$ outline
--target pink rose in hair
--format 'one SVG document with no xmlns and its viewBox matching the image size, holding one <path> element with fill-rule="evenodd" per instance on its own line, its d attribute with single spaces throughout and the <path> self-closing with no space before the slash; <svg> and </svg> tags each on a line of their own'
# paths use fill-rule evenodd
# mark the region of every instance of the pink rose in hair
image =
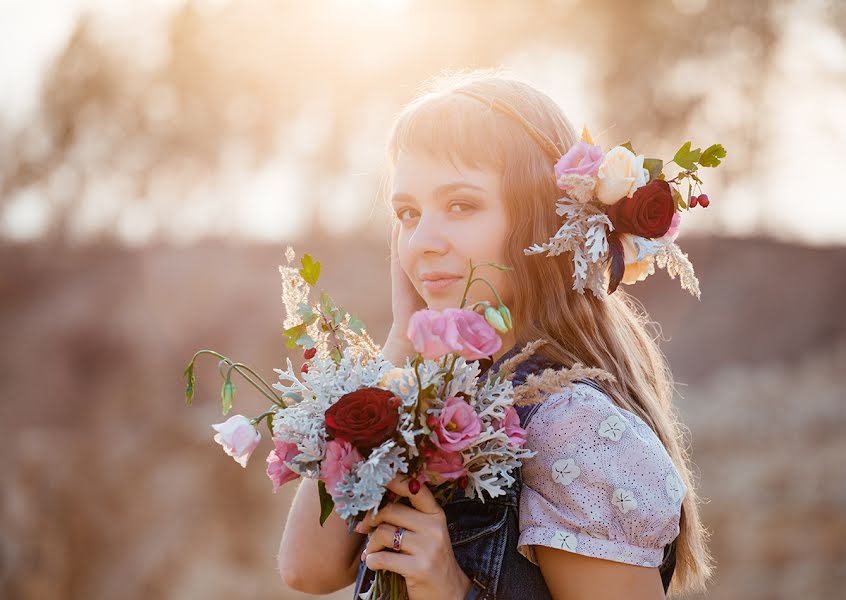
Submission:
<svg viewBox="0 0 846 600">
<path fill-rule="evenodd" d="M 604 156 L 602 149 L 598 146 L 592 145 L 582 141 L 577 141 L 559 160 L 555 166 L 555 172 L 557 182 L 564 175 L 583 175 L 592 177 L 596 177 Z"/>
<path fill-rule="evenodd" d="M 465 309 L 448 308 L 441 312 L 428 309 L 417 311 L 410 319 L 407 334 L 417 352 L 421 353 L 425 359 L 436 359 L 450 352 L 456 352 L 467 360 L 476 360 L 490 356 L 501 348 L 502 341 L 492 326 L 477 312 Z"/>
<path fill-rule="evenodd" d="M 495 420 L 492 424 L 495 430 L 503 429 L 513 445 L 519 447 L 526 443 L 526 438 L 527 434 L 526 430 L 521 427 L 519 415 L 514 407 L 510 407 L 506 414 L 504 421 L 502 422 Z"/>
<path fill-rule="evenodd" d="M 341 439 L 336 439 L 326 443 L 326 455 L 321 465 L 320 474 L 320 479 L 323 480 L 327 490 L 332 494 L 336 494 L 336 488 L 345 475 L 349 474 L 358 463 L 363 460 L 362 456 L 352 444 L 345 440 Z"/>
<path fill-rule="evenodd" d="M 472 407 L 460 397 L 453 396 L 446 399 L 444 406 L 438 417 L 438 421 L 434 429 L 436 436 L 434 443 L 443 450 L 449 452 L 457 452 L 467 447 L 477 440 L 481 432 L 481 421 Z"/>
<path fill-rule="evenodd" d="M 266 470 L 267 476 L 271 479 L 273 486 L 273 493 L 276 493 L 279 487 L 290 481 L 297 479 L 299 475 L 288 467 L 286 463 L 295 457 L 299 452 L 296 443 L 278 440 L 274 440 L 275 449 L 270 452 L 266 460 L 268 464 Z"/>
<path fill-rule="evenodd" d="M 468 472 L 463 465 L 463 460 L 459 452 L 450 452 L 438 451 L 427 460 L 426 467 L 427 481 L 432 480 L 436 485 L 448 480 L 457 480 Z"/>
</svg>

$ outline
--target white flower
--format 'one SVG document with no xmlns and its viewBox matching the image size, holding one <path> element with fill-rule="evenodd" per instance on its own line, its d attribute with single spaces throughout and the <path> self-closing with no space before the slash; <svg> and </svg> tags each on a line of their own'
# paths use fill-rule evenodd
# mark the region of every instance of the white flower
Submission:
<svg viewBox="0 0 846 600">
<path fill-rule="evenodd" d="M 578 544 L 577 536 L 569 532 L 559 530 L 554 533 L 549 542 L 551 546 L 559 549 L 573 551 L 575 550 Z"/>
<path fill-rule="evenodd" d="M 684 486 L 677 476 L 671 471 L 667 476 L 665 483 L 667 493 L 669 497 L 673 502 L 677 502 L 682 499 L 685 495 L 686 490 L 684 490 Z"/>
<path fill-rule="evenodd" d="M 598 200 L 605 205 L 611 205 L 625 197 L 632 197 L 636 189 L 645 185 L 649 178 L 649 171 L 643 167 L 644 155 L 635 155 L 624 146 L 615 146 L 605 156 L 597 174 L 597 180 L 596 195 Z"/>
<path fill-rule="evenodd" d="M 242 415 L 234 415 L 222 423 L 212 425 L 213 429 L 218 432 L 214 437 L 214 441 L 221 445 L 226 453 L 245 468 L 251 455 L 261 440 L 261 435 L 252 424 L 248 418 Z"/>
<path fill-rule="evenodd" d="M 551 467 L 552 479 L 563 486 L 569 485 L 581 474 L 581 470 L 572 458 L 562 458 L 555 461 Z"/>
<path fill-rule="evenodd" d="M 620 488 L 614 490 L 612 497 L 612 503 L 624 514 L 633 509 L 637 508 L 638 504 L 632 491 Z"/>
<path fill-rule="evenodd" d="M 623 433 L 627 426 L 625 420 L 616 414 L 612 414 L 601 423 L 598 430 L 599 435 L 607 438 L 613 441 L 619 441 L 621 438 Z"/>
</svg>

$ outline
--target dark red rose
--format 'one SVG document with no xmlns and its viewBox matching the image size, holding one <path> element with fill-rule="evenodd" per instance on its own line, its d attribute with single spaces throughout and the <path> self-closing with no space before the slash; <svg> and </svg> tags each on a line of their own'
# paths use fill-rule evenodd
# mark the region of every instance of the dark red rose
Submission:
<svg viewBox="0 0 846 600">
<path fill-rule="evenodd" d="M 344 395 L 326 411 L 325 420 L 327 430 L 330 435 L 347 441 L 365 454 L 388 439 L 395 433 L 399 420 L 398 408 L 401 402 L 390 392 L 380 388 L 370 387 L 360 389 Z"/>
<path fill-rule="evenodd" d="M 608 215 L 617 233 L 627 233 L 646 238 L 657 238 L 663 236 L 669 230 L 675 209 L 675 205 L 670 186 L 665 180 L 655 179 L 649 183 L 637 189 L 631 198 L 625 197 L 609 207 Z"/>
</svg>

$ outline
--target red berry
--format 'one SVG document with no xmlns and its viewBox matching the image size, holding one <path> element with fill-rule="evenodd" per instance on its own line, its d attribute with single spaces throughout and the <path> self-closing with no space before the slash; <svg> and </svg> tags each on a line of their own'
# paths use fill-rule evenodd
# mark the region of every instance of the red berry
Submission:
<svg viewBox="0 0 846 600">
<path fill-rule="evenodd" d="M 689 208 L 691 208 L 695 207 L 698 201 L 698 196 L 694 195 L 690 198 L 689 204 Z"/>
<path fill-rule="evenodd" d="M 433 429 L 437 426 L 438 422 L 438 421 L 437 417 L 433 415 L 429 415 L 426 420 L 426 424 L 429 429 Z"/>
<path fill-rule="evenodd" d="M 409 480 L 408 486 L 409 492 L 413 495 L 417 494 L 421 488 L 421 483 L 416 478 Z"/>
<path fill-rule="evenodd" d="M 468 478 L 465 474 L 465 476 L 461 476 L 458 480 L 458 485 L 461 489 L 465 489 L 468 486 L 469 482 Z"/>
<path fill-rule="evenodd" d="M 707 195 L 706 194 L 702 194 L 699 198 L 699 204 L 704 208 L 708 207 L 710 203 L 710 201 Z"/>
<path fill-rule="evenodd" d="M 308 373 L 309 367 L 308 363 L 303 363 L 301 367 L 301 373 Z"/>
<path fill-rule="evenodd" d="M 306 349 L 304 352 L 304 357 L 307 361 L 308 360 L 312 359 L 316 354 L 316 348 L 309 348 L 311 349 Z"/>
</svg>

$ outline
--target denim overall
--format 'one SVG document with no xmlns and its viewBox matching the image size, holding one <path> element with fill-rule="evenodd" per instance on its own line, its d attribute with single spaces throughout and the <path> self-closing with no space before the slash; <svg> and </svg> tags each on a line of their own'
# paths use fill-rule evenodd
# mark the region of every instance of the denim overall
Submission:
<svg viewBox="0 0 846 600">
<path fill-rule="evenodd" d="M 540 568 L 518 552 L 519 524 L 518 518 L 519 496 L 522 483 L 518 470 L 517 480 L 504 495 L 496 498 L 486 498 L 484 503 L 479 500 L 466 498 L 462 490 L 458 490 L 452 500 L 443 508 L 447 518 L 448 529 L 456 560 L 473 584 L 464 600 L 552 600 Z M 512 382 L 514 386 L 524 383 L 529 374 L 558 366 L 535 354 L 519 364 L 514 371 Z M 664 549 L 664 560 L 659 570 L 666 595 L 675 567 L 675 541 Z M 362 561 L 356 581 L 354 600 L 363 591 L 368 589 L 372 580 L 372 574 Z M 533 405 L 516 407 L 523 428 L 527 427 L 530 420 L 540 407 L 541 403 Z M 518 353 L 519 349 L 515 347 L 498 359 L 490 368 L 497 369 L 501 363 Z M 580 381 L 601 390 L 597 384 L 589 380 Z M 479 379 L 483 382 L 487 376 L 488 368 Z"/>
</svg>

